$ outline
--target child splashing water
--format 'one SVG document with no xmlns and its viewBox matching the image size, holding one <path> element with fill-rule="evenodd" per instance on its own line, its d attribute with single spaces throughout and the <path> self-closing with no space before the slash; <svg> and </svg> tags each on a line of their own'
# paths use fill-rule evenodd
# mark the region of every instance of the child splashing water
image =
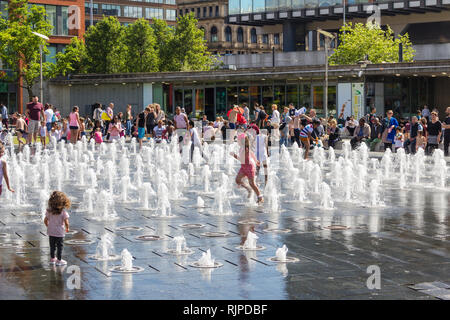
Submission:
<svg viewBox="0 0 450 320">
<path fill-rule="evenodd" d="M 256 165 L 259 165 L 259 162 L 250 148 L 250 142 L 248 137 L 243 133 L 238 136 L 238 142 L 240 146 L 239 156 L 234 153 L 230 153 L 232 156 L 241 162 L 241 167 L 236 177 L 236 181 L 237 185 L 245 188 L 248 192 L 248 198 L 250 198 L 252 189 L 256 194 L 258 198 L 256 203 L 263 203 L 264 201 L 263 197 L 256 185 L 255 181 Z M 250 186 L 250 187 L 243 182 L 242 179 L 247 176 Z"/>
<path fill-rule="evenodd" d="M 70 200 L 64 192 L 54 191 L 51 195 L 48 203 L 48 207 L 44 221 L 44 223 L 47 227 L 47 234 L 49 235 L 50 251 L 51 258 L 50 260 L 50 264 L 55 264 L 58 266 L 67 265 L 66 261 L 61 259 L 63 244 L 65 233 L 69 231 L 69 214 L 63 209 L 68 209 L 72 206 Z M 55 258 L 55 248 L 56 250 L 56 258 Z"/>
<path fill-rule="evenodd" d="M 10 187 L 9 178 L 8 174 L 6 161 L 1 159 L 2 157 L 5 153 L 5 148 L 3 144 L 1 142 L 0 145 L 0 197 L 2 193 L 2 186 L 3 178 L 5 179 L 6 185 L 8 189 L 10 192 L 14 192 L 14 190 Z"/>
</svg>

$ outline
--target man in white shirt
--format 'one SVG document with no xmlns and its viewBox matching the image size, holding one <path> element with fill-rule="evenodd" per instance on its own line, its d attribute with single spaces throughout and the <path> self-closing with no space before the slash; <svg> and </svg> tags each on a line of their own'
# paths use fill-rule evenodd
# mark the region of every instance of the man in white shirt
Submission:
<svg viewBox="0 0 450 320">
<path fill-rule="evenodd" d="M 44 112 L 46 124 L 47 130 L 47 136 L 50 136 L 50 132 L 52 128 L 53 118 L 54 112 L 52 108 L 52 105 L 49 104 Z"/>
<path fill-rule="evenodd" d="M 194 148 L 197 147 L 200 149 L 200 154 L 202 154 L 202 146 L 201 142 L 197 129 L 196 129 L 193 121 L 191 120 L 189 120 L 189 124 L 188 128 L 190 137 L 190 141 L 192 142 L 191 147 L 190 157 L 192 162 L 193 156 Z"/>
</svg>

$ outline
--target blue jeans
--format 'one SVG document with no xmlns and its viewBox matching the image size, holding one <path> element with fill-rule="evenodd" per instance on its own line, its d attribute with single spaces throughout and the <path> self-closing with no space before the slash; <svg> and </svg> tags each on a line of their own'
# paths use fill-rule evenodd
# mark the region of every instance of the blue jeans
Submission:
<svg viewBox="0 0 450 320">
<path fill-rule="evenodd" d="M 280 147 L 284 144 L 287 148 L 288 146 L 288 138 L 286 134 L 284 137 L 283 135 L 280 139 Z"/>
<path fill-rule="evenodd" d="M 130 136 L 131 134 L 131 129 L 132 125 L 131 120 L 127 120 L 126 123 L 126 136 Z"/>
</svg>

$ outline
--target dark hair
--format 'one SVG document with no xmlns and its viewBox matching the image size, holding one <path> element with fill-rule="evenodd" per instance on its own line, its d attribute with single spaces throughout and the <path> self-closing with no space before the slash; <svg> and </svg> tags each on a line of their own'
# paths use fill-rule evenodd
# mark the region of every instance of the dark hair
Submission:
<svg viewBox="0 0 450 320">
<path fill-rule="evenodd" d="M 189 120 L 189 125 L 192 127 L 194 127 L 194 122 L 191 120 Z"/>
<path fill-rule="evenodd" d="M 319 120 L 313 120 L 312 124 L 314 125 L 315 124 L 320 125 L 321 124 Z"/>
</svg>

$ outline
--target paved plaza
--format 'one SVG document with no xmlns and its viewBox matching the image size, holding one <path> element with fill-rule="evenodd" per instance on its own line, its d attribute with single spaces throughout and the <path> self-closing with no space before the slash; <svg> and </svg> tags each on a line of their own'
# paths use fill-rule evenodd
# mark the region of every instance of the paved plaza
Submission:
<svg viewBox="0 0 450 320">
<path fill-rule="evenodd" d="M 73 200 L 70 222 L 73 233 L 66 235 L 63 256 L 69 263 L 65 267 L 49 266 L 49 243 L 45 228 L 35 205 L 22 208 L 0 208 L 0 299 L 237 299 L 450 299 L 450 269 L 449 222 L 450 192 L 414 187 L 403 190 L 393 188 L 384 190 L 384 206 L 372 208 L 336 201 L 334 210 L 319 209 L 320 195 L 310 197 L 311 203 L 288 202 L 288 191 L 282 189 L 281 211 L 275 213 L 267 211 L 267 205 L 245 205 L 241 198 L 231 200 L 232 216 L 216 216 L 213 210 L 214 195 L 204 195 L 205 208 L 196 208 L 197 193 L 192 191 L 202 189 L 202 178 L 196 175 L 191 186 L 183 191 L 183 200 L 171 201 L 173 217 L 157 217 L 152 212 L 139 209 L 137 203 L 122 203 L 116 200 L 115 209 L 119 218 L 113 221 L 96 221 L 81 211 L 84 188 L 65 184 L 63 189 Z M 116 255 L 126 248 L 133 256 L 133 266 L 143 267 L 142 273 L 124 274 L 111 272 L 109 268 L 120 264 L 120 260 L 100 262 L 89 259 L 95 253 L 98 242 L 103 234 L 111 234 Z M 251 226 L 259 238 L 257 243 L 266 249 L 259 251 L 243 251 L 238 249 Z M 191 255 L 177 256 L 166 252 L 174 247 L 173 237 L 185 236 L 187 246 L 195 252 Z M 191 266 L 209 248 L 212 256 L 222 267 L 202 269 Z M 288 256 L 299 258 L 297 263 L 276 263 L 269 260 L 284 243 L 288 248 Z M 367 272 L 369 266 L 379 266 L 381 289 L 368 289 L 367 282 L 372 273 Z M 80 289 L 71 289 L 68 270 L 78 265 L 81 274 Z M 160 239 L 151 241 L 137 240 L 141 235 L 158 235 Z M 206 232 L 225 232 L 222 237 L 206 237 Z M 87 244 L 68 244 L 73 239 L 92 241 Z M 29 203 L 38 203 L 39 199 L 34 194 Z M 140 227 L 133 230 L 119 230 L 131 226 Z M 182 224 L 200 224 L 186 227 Z"/>
</svg>

